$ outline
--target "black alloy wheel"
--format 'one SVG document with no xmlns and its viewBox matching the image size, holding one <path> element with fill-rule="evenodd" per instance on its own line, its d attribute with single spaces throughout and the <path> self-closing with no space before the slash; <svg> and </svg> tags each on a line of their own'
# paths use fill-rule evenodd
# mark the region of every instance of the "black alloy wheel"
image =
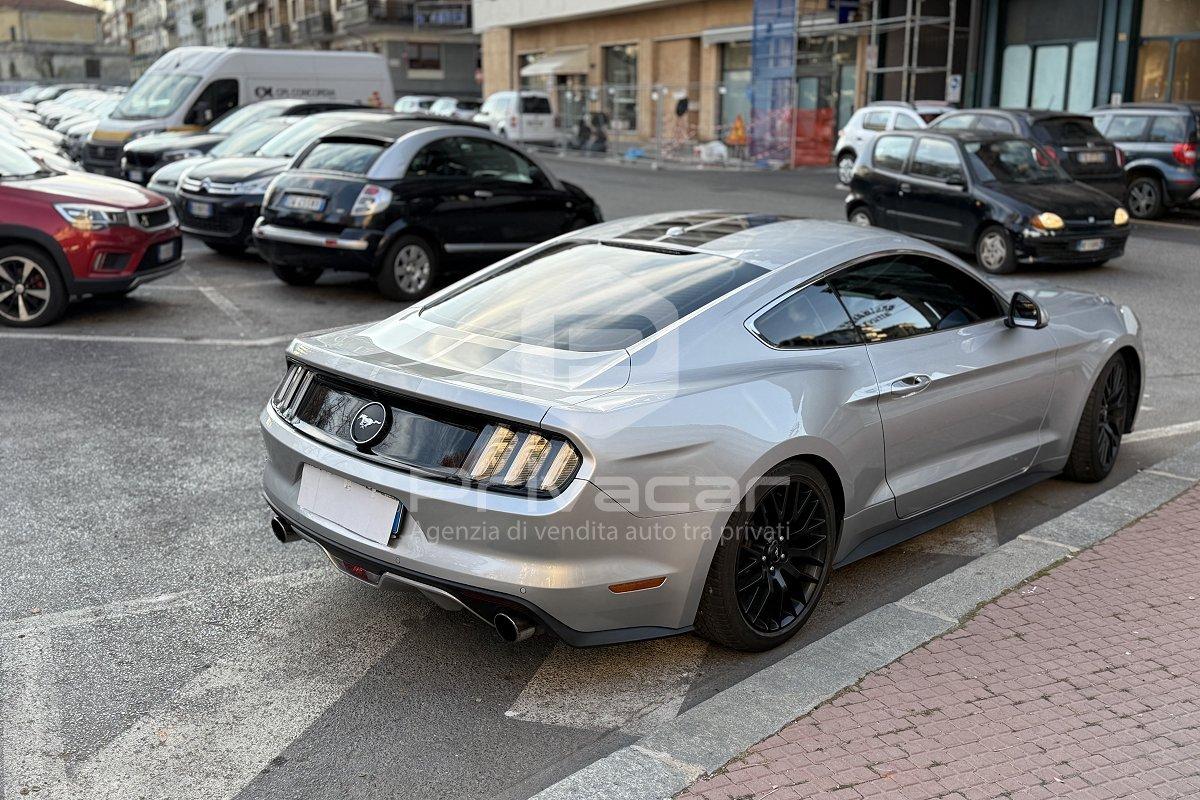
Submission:
<svg viewBox="0 0 1200 800">
<path fill-rule="evenodd" d="M 1127 427 L 1130 401 L 1130 387 L 1129 368 L 1122 355 L 1115 355 L 1105 366 L 1087 399 L 1063 475 L 1070 479 L 1085 482 L 1096 482 L 1104 479 L 1111 471 L 1118 456 L 1123 435 Z"/>
<path fill-rule="evenodd" d="M 1143 175 L 1130 182 L 1127 191 L 1127 204 L 1131 215 L 1138 219 L 1155 219 L 1161 216 L 1164 210 L 1164 200 L 1162 184 L 1157 178 Z"/>
<path fill-rule="evenodd" d="M 701 635 L 727 647 L 742 650 L 766 650 L 788 640 L 803 624 L 817 603 L 833 564 L 839 521 L 828 485 L 817 469 L 803 462 L 773 470 L 751 493 L 742 510 L 736 512 L 713 561 L 695 627 Z"/>
</svg>

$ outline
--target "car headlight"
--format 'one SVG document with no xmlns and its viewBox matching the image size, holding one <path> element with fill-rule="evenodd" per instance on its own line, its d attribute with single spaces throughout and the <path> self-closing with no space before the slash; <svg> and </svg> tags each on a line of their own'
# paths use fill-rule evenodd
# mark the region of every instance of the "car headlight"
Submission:
<svg viewBox="0 0 1200 800">
<path fill-rule="evenodd" d="M 393 195 L 389 189 L 372 184 L 368 184 L 361 190 L 352 207 L 350 214 L 354 217 L 363 217 L 373 215 L 385 209 L 390 205 Z"/>
<path fill-rule="evenodd" d="M 165 152 L 162 159 L 166 162 L 171 162 L 202 155 L 200 150 L 192 148 L 186 149 L 172 150 Z"/>
<path fill-rule="evenodd" d="M 1114 214 L 1113 221 L 1114 225 L 1120 226 L 1128 224 L 1129 220 L 1129 215 L 1126 209 L 1122 207 L 1118 207 Z"/>
<path fill-rule="evenodd" d="M 522 430 L 503 424 L 489 424 L 484 429 L 460 471 L 461 476 L 486 488 L 553 493 L 561 491 L 574 478 L 581 460 L 578 452 L 572 444 L 565 439 L 548 433 L 529 430 Z"/>
<path fill-rule="evenodd" d="M 132 132 L 126 141 L 130 141 L 150 135 L 164 132 L 166 128 L 152 128 L 148 129 L 142 130 Z"/>
<path fill-rule="evenodd" d="M 1052 212 L 1043 212 L 1032 217 L 1031 224 L 1036 228 L 1049 231 L 1060 230 L 1065 226 L 1063 219 L 1058 215 Z"/>
<path fill-rule="evenodd" d="M 88 231 L 103 229 L 113 225 L 127 225 L 129 220 L 127 211 L 100 205 L 68 203 L 55 205 L 55 210 L 77 230 Z"/>
<path fill-rule="evenodd" d="M 273 176 L 237 183 L 232 188 L 233 193 L 250 195 L 265 194 L 274 176 Z"/>
</svg>

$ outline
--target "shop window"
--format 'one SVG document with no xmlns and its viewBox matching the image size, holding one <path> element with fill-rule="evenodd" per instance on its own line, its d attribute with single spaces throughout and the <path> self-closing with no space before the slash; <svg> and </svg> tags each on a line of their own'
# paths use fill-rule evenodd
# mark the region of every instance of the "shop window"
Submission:
<svg viewBox="0 0 1200 800">
<path fill-rule="evenodd" d="M 100 59 L 96 58 L 86 58 L 84 63 L 85 67 L 85 77 L 93 79 L 101 77 L 101 66 Z"/>
<path fill-rule="evenodd" d="M 735 120 L 740 115 L 745 126 L 749 124 L 751 113 L 751 106 L 749 92 L 751 77 L 751 46 L 749 42 L 734 42 L 721 45 L 721 74 L 719 94 L 720 108 L 720 123 L 722 131 L 731 131 Z"/>
<path fill-rule="evenodd" d="M 416 72 L 440 72 L 442 68 L 442 62 L 441 45 L 437 43 L 409 43 L 406 48 L 407 58 L 407 68 L 409 73 Z"/>
<path fill-rule="evenodd" d="M 1171 99 L 1176 102 L 1191 101 L 1200 101 L 1200 40 L 1194 40 L 1179 41 L 1176 47 Z"/>
<path fill-rule="evenodd" d="M 1066 79 L 1069 50 L 1066 45 L 1037 47 L 1034 60 L 1033 80 L 1030 103 L 1031 108 L 1060 110 L 1065 107 Z"/>
<path fill-rule="evenodd" d="M 1005 48 L 1002 58 L 1000 92 L 1000 106 L 1006 108 L 1023 108 L 1028 105 L 1030 68 L 1032 57 L 1032 49 L 1027 45 L 1011 45 Z"/>
<path fill-rule="evenodd" d="M 615 130 L 637 130 L 637 45 L 630 44 L 605 47 L 602 54 L 603 74 L 603 81 L 605 85 L 605 109 Z"/>
<path fill-rule="evenodd" d="M 1083 112 L 1091 109 L 1095 104 L 1094 100 L 1098 44 L 1094 41 L 1076 42 L 1072 48 L 1067 110 L 1074 112 Z"/>
<path fill-rule="evenodd" d="M 1171 42 L 1167 40 L 1144 41 L 1139 48 L 1135 90 L 1135 101 L 1164 101 L 1167 96 L 1167 78 L 1169 67 Z"/>
<path fill-rule="evenodd" d="M 1195 32 L 1197 20 L 1200 20 L 1200 0 L 1143 0 L 1140 28 L 1142 36 L 1168 36 Z"/>
</svg>

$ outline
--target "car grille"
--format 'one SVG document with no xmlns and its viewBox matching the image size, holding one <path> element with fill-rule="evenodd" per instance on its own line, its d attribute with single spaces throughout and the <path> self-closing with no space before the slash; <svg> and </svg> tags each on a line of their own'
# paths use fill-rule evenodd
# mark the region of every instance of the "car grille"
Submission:
<svg viewBox="0 0 1200 800">
<path fill-rule="evenodd" d="M 447 477 L 451 476 L 464 464 L 487 421 L 466 413 L 359 385 L 307 367 L 293 364 L 272 401 L 276 410 L 301 430 L 340 448 L 377 457 L 396 464 Z M 357 445 L 350 435 L 351 426 L 363 404 L 378 401 L 389 408 L 391 423 L 387 432 L 379 442 L 366 449 Z"/>
<path fill-rule="evenodd" d="M 235 188 L 237 184 L 211 182 L 211 181 L 186 178 L 180 182 L 180 190 L 197 194 L 205 194 L 232 195 L 241 193 Z"/>
<path fill-rule="evenodd" d="M 182 236 L 167 241 L 154 244 L 149 247 L 137 267 L 137 271 L 143 271 L 150 270 L 175 261 L 180 258 L 182 250 Z M 167 244 L 171 245 L 168 251 L 160 258 L 160 250 Z"/>
<path fill-rule="evenodd" d="M 219 206 L 214 206 L 212 217 L 197 217 L 187 212 L 187 203 L 181 203 L 180 215 L 182 224 L 190 229 L 223 234 L 232 236 L 240 233 L 243 227 L 244 222 L 242 214 L 222 214 Z"/>
<path fill-rule="evenodd" d="M 158 163 L 160 154 L 149 152 L 126 151 L 124 155 L 125 160 L 128 165 L 136 167 L 153 167 Z"/>
<path fill-rule="evenodd" d="M 93 144 L 87 144 L 85 150 L 86 157 L 97 161 L 115 161 L 120 157 L 121 151 L 121 146 L 108 146 Z"/>
<path fill-rule="evenodd" d="M 144 229 L 152 230 L 172 224 L 173 218 L 170 204 L 157 208 L 130 212 L 131 219 L 135 225 Z"/>
</svg>

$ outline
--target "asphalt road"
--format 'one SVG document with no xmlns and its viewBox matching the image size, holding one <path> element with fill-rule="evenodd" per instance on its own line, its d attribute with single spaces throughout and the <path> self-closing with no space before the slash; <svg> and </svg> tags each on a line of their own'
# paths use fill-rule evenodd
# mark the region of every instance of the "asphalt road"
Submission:
<svg viewBox="0 0 1200 800">
<path fill-rule="evenodd" d="M 1124 258 L 1095 270 L 1035 270 L 1007 282 L 1046 280 L 1100 291 L 1137 309 L 1144 323 L 1150 363 L 1137 433 L 1125 444 L 1116 472 L 1103 485 L 1081 486 L 1054 479 L 837 574 L 807 630 L 782 650 L 754 657 L 722 651 L 692 637 L 593 650 L 573 650 L 544 635 L 517 647 L 501 645 L 487 628 L 408 594 L 379 592 L 332 573 L 316 549 L 301 543 L 283 547 L 270 536 L 258 488 L 262 455 L 255 417 L 281 375 L 283 345 L 293 333 L 381 317 L 397 309 L 360 278 L 332 276 L 311 289 L 285 287 L 258 261 L 222 259 L 191 241 L 186 270 L 123 299 L 76 304 L 61 325 L 29 334 L 0 329 L 0 498 L 0 709 L 3 797 L 108 798 L 523 797 L 813 639 L 955 568 L 1200 438 L 1200 325 L 1200 225 L 1183 216 L 1163 224 L 1137 226 Z M 774 174 L 644 170 L 554 160 L 555 171 L 593 192 L 609 218 L 663 209 L 718 207 L 839 217 L 841 195 L 828 171 Z"/>
</svg>

